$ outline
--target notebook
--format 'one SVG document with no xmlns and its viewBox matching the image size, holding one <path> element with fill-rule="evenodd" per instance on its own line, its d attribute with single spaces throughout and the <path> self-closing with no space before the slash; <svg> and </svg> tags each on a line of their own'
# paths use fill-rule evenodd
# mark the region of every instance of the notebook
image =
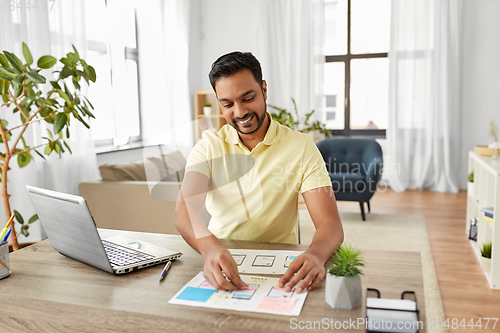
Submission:
<svg viewBox="0 0 500 333">
<path fill-rule="evenodd" d="M 84 198 L 79 196 L 67 194 L 30 186 L 26 186 L 28 193 L 42 225 L 53 248 L 64 255 L 113 274 L 121 274 L 129 272 L 179 258 L 183 253 L 174 251 L 142 241 L 121 236 L 114 236 L 101 239 L 90 211 Z"/>
</svg>

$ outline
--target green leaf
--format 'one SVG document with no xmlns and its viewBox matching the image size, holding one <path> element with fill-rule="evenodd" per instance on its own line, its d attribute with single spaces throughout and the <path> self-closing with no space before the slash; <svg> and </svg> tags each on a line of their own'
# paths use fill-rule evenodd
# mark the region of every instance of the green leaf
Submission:
<svg viewBox="0 0 500 333">
<path fill-rule="evenodd" d="M 76 90 L 81 90 L 81 87 L 79 83 L 78 82 L 78 81 L 73 80 L 73 84 Z M 78 101 L 77 103 L 79 103 Z"/>
<path fill-rule="evenodd" d="M 7 59 L 3 53 L 0 53 L 0 64 L 5 67 L 8 68 L 10 68 L 10 65 Z"/>
<path fill-rule="evenodd" d="M 50 155 L 50 154 L 52 151 L 52 147 L 49 145 L 47 145 L 44 150 L 44 152 L 46 155 Z"/>
<path fill-rule="evenodd" d="M 7 51 L 4 51 L 4 53 L 12 67 L 20 72 L 22 72 L 24 71 L 24 67 L 21 61 L 13 54 Z"/>
<path fill-rule="evenodd" d="M 34 150 L 36 154 L 37 153 L 41 158 L 43 158 L 45 161 L 46 159 L 41 153 L 36 150 Z"/>
<path fill-rule="evenodd" d="M 28 237 L 30 235 L 28 229 L 29 229 L 29 225 L 25 224 L 27 225 L 22 225 L 21 230 L 20 232 L 22 232 L 20 233 L 26 237 Z"/>
<path fill-rule="evenodd" d="M 57 93 L 65 100 L 67 104 L 71 104 L 71 100 L 69 98 L 67 94 L 60 89 L 56 89 Z"/>
<path fill-rule="evenodd" d="M 14 91 L 14 96 L 16 99 L 20 96 L 21 96 L 23 90 L 22 86 L 19 86 L 15 88 Z"/>
<path fill-rule="evenodd" d="M 72 71 L 67 65 L 65 65 L 60 73 L 60 77 L 63 78 L 65 78 L 71 76 L 73 72 Z"/>
<path fill-rule="evenodd" d="M 44 77 L 36 72 L 37 71 L 26 72 L 27 77 L 31 79 L 34 83 L 45 83 L 46 81 L 45 77 Z"/>
<path fill-rule="evenodd" d="M 20 224 L 24 224 L 24 220 L 21 215 L 17 210 L 14 210 L 15 217 L 16 219 Z"/>
<path fill-rule="evenodd" d="M 68 142 L 63 141 L 64 144 L 70 153 L 71 155 L 72 153 L 72 152 L 68 144 L 66 143 Z"/>
<path fill-rule="evenodd" d="M 83 96 L 91 108 L 93 111 L 94 109 L 94 107 L 93 106 L 86 96 Z"/>
<path fill-rule="evenodd" d="M 28 224 L 30 224 L 38 220 L 39 218 L 37 214 L 36 214 L 32 216 L 29 220 Z"/>
<path fill-rule="evenodd" d="M 27 63 L 27 66 L 31 66 L 33 63 L 33 58 L 31 53 L 27 45 L 23 42 L 22 45 L 22 49 L 24 57 Z"/>
<path fill-rule="evenodd" d="M 10 77 L 11 79 L 15 78 L 18 74 L 18 73 L 9 68 L 6 68 L 0 67 L 0 74 L 2 74 L 4 76 Z"/>
<path fill-rule="evenodd" d="M 56 152 L 56 154 L 57 152 L 60 156 L 63 151 L 62 146 L 58 141 L 55 141 L 54 149 Z"/>
<path fill-rule="evenodd" d="M 50 81 L 50 83 L 53 87 L 55 89 L 61 89 L 60 85 L 55 81 Z"/>
<path fill-rule="evenodd" d="M 28 165 L 32 159 L 32 157 L 30 153 L 28 152 L 26 153 L 25 153 L 18 155 L 18 164 L 20 168 L 22 168 Z"/>
<path fill-rule="evenodd" d="M 67 58 L 69 59 L 72 64 L 77 63 L 79 59 L 75 54 L 70 52 L 70 53 L 67 54 Z"/>
<path fill-rule="evenodd" d="M 95 83 L 96 81 L 96 74 L 95 69 L 91 66 L 89 64 L 88 68 L 89 72 L 88 76 L 89 74 L 89 79 L 93 82 Z"/>
<path fill-rule="evenodd" d="M 64 85 L 65 91 L 67 95 L 71 102 L 72 101 L 74 100 L 70 90 L 69 89 L 65 82 L 64 81 Z"/>
<path fill-rule="evenodd" d="M 49 130 L 51 129 L 47 129 L 48 132 L 51 139 L 53 140 L 53 135 L 51 131 Z"/>
<path fill-rule="evenodd" d="M 49 55 L 45 55 L 45 56 L 40 57 L 37 63 L 37 66 L 43 69 L 48 69 L 52 67 L 56 64 L 57 60 L 55 57 Z"/>
<path fill-rule="evenodd" d="M 24 80 L 26 76 L 24 74 L 20 74 L 12 81 L 13 85 L 16 89 L 22 86 Z"/>
<path fill-rule="evenodd" d="M 66 136 L 69 140 L 70 137 L 70 134 L 69 127 L 66 127 Z"/>
<path fill-rule="evenodd" d="M 72 44 L 73 49 L 75 54 L 78 59 L 80 59 L 80 56 L 75 46 Z"/>
<path fill-rule="evenodd" d="M 13 78 L 5 75 L 0 74 L 0 79 L 5 80 L 12 81 Z"/>
<path fill-rule="evenodd" d="M 7 95 L 10 85 L 10 81 L 6 80 L 4 80 L 0 79 L 0 95 Z"/>
<path fill-rule="evenodd" d="M 95 119 L 95 117 L 93 113 L 84 106 L 82 107 L 88 116 L 90 116 L 90 117 Z"/>
<path fill-rule="evenodd" d="M 62 112 L 63 113 L 58 113 L 55 118 L 53 130 L 54 130 L 54 133 L 59 133 L 63 128 L 66 125 L 68 117 L 67 117 L 66 113 Z"/>
</svg>

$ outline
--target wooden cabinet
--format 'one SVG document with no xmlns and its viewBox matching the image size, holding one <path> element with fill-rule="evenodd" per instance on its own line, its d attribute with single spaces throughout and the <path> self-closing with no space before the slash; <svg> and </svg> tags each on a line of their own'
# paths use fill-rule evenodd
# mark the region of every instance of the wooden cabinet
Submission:
<svg viewBox="0 0 500 333">
<path fill-rule="evenodd" d="M 482 156 L 473 151 L 469 153 L 468 172 L 474 171 L 474 188 L 473 193 L 468 192 L 467 203 L 466 232 L 469 233 L 470 223 L 471 219 L 477 218 L 478 224 L 478 230 L 477 241 L 470 241 L 476 255 L 481 263 L 481 253 L 480 249 L 484 243 L 492 242 L 491 272 L 484 272 L 491 289 L 500 289 L 500 160 L 494 160 L 490 157 Z M 492 207 L 494 208 L 493 224 L 482 219 L 481 209 Z"/>
<path fill-rule="evenodd" d="M 211 130 L 215 131 L 219 130 L 222 126 L 226 124 L 225 118 L 224 118 L 220 109 L 219 104 L 213 91 L 208 90 L 206 91 L 196 91 L 194 98 L 194 109 L 195 131 L 195 142 L 197 142 L 201 139 L 201 135 L 203 131 L 207 130 Z M 211 111 L 210 115 L 204 114 L 204 107 L 207 103 L 211 104 Z"/>
</svg>

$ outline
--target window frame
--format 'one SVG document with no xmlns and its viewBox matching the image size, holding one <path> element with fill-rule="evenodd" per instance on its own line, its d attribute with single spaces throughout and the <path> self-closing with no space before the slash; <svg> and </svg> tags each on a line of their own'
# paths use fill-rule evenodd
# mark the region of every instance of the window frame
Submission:
<svg viewBox="0 0 500 333">
<path fill-rule="evenodd" d="M 124 52 L 124 60 L 133 60 L 136 64 L 137 72 L 138 115 L 139 129 L 139 135 L 135 136 L 130 136 L 128 143 L 124 146 L 138 144 L 142 142 L 142 112 L 140 75 L 139 56 L 138 47 L 139 43 L 138 39 L 137 22 L 137 15 L 134 9 L 135 32 L 136 40 L 136 48 L 127 47 L 126 45 Z M 108 47 L 109 39 L 106 43 L 93 40 L 87 38 L 87 50 L 97 52 L 101 54 L 108 54 Z M 113 139 L 103 139 L 99 140 L 93 140 L 95 148 L 113 147 L 112 151 L 119 147 L 115 146 Z M 113 76 L 111 75 L 111 87 L 113 84 Z M 113 66 L 111 62 L 111 73 L 113 69 Z"/>
<path fill-rule="evenodd" d="M 344 95 L 343 99 L 344 109 L 344 129 L 330 129 L 331 134 L 335 136 L 356 136 L 382 138 L 386 138 L 386 129 L 352 129 L 350 126 L 350 100 L 351 78 L 351 60 L 358 59 L 388 58 L 388 52 L 374 53 L 352 54 L 351 51 L 351 26 L 352 22 L 351 17 L 351 0 L 347 0 L 347 53 L 343 55 L 325 55 L 325 63 L 344 62 Z M 337 106 L 341 101 L 338 97 Z"/>
</svg>

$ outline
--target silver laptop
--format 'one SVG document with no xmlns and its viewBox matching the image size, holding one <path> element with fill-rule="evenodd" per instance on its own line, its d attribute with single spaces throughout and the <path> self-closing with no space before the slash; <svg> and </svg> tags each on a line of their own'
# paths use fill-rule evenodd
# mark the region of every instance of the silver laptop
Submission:
<svg viewBox="0 0 500 333">
<path fill-rule="evenodd" d="M 79 196 L 71 195 L 30 186 L 26 186 L 29 195 L 42 225 L 53 248 L 62 254 L 113 274 L 121 274 L 179 258 L 183 253 L 173 251 L 142 241 L 121 236 L 117 236 L 101 239 L 92 216 L 84 198 Z"/>
</svg>

